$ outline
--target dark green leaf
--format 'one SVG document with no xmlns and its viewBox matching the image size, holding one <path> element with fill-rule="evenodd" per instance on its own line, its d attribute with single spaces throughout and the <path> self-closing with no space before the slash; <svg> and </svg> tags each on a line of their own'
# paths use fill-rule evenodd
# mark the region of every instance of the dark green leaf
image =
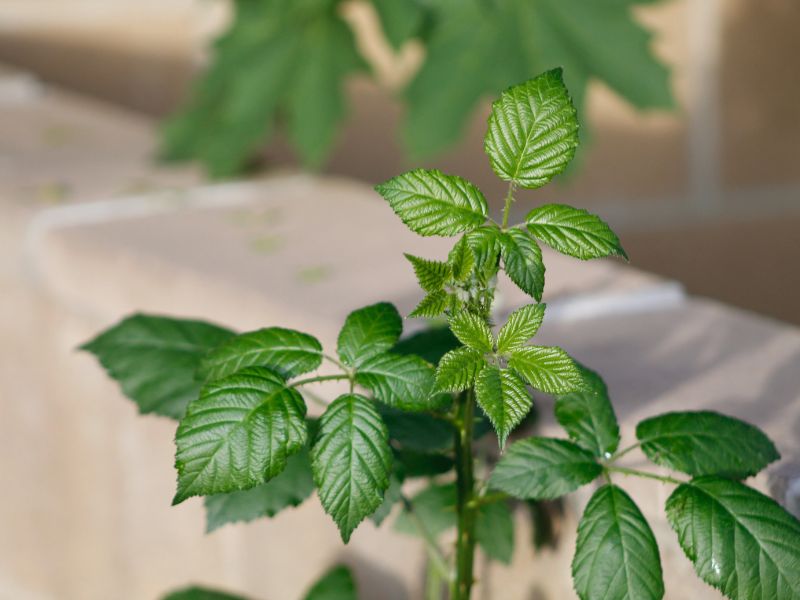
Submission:
<svg viewBox="0 0 800 600">
<path fill-rule="evenodd" d="M 402 339 L 395 346 L 392 351 L 397 354 L 415 354 L 436 366 L 444 354 L 460 345 L 457 339 L 446 326 L 432 326 L 422 331 Z"/>
<path fill-rule="evenodd" d="M 436 370 L 436 381 L 437 389 L 449 392 L 460 392 L 472 386 L 476 377 L 486 363 L 481 353 L 474 349 L 463 346 L 449 352 L 443 356 Z"/>
<path fill-rule="evenodd" d="M 475 314 L 468 311 L 462 311 L 450 318 L 450 328 L 453 333 L 464 345 L 482 353 L 491 353 L 494 349 L 494 336 L 483 318 Z"/>
<path fill-rule="evenodd" d="M 435 380 L 433 366 L 415 355 L 399 355 L 391 353 L 386 353 L 374 357 L 362 363 L 356 374 L 356 382 L 371 391 L 378 400 L 390 406 L 407 410 L 434 410 L 446 404 L 450 399 L 433 393 Z"/>
<path fill-rule="evenodd" d="M 372 0 L 380 19 L 387 39 L 395 50 L 399 50 L 404 43 L 418 33 L 421 27 L 425 13 L 420 3 L 415 0 L 404 0 L 399 2 L 395 0 Z"/>
<path fill-rule="evenodd" d="M 446 175 L 437 170 L 417 169 L 395 177 L 375 187 L 376 191 L 387 200 L 394 211 L 409 228 L 422 236 L 452 236 L 475 228 L 484 223 L 488 212 L 487 203 L 482 193 L 471 183 L 459 177 Z"/>
<path fill-rule="evenodd" d="M 617 237 L 607 224 L 598 217 L 585 210 L 558 204 L 548 204 L 536 208 L 529 213 L 526 219 L 528 229 L 532 235 L 561 253 L 584 260 L 614 255 L 628 259 Z"/>
<path fill-rule="evenodd" d="M 538 437 L 533 437 L 512 444 L 496 466 L 490 477 L 489 484 L 492 488 L 501 490 L 519 499 L 552 499 L 568 493 L 592 481 L 600 475 L 602 469 L 589 452 L 566 440 Z"/>
<path fill-rule="evenodd" d="M 561 68 L 543 73 L 535 78 L 506 90 L 492 105 L 485 142 L 485 149 L 493 169 L 500 178 L 526 188 L 537 188 L 546 184 L 556 175 L 562 172 L 574 156 L 578 143 L 578 122 L 576 112 L 563 81 Z"/>
<path fill-rule="evenodd" d="M 536 304 L 534 305 L 526 305 L 511 313 L 506 323 L 501 329 L 498 335 L 498 351 L 502 353 L 508 353 L 521 348 L 536 334 L 544 319 L 546 304 Z"/>
<path fill-rule="evenodd" d="M 477 515 L 475 533 L 476 540 L 488 557 L 509 565 L 513 556 L 514 544 L 514 526 L 512 513 L 507 503 L 503 502 L 496 502 L 489 504 L 485 504 L 480 507 Z"/>
<path fill-rule="evenodd" d="M 576 391 L 585 390 L 587 386 L 578 367 L 565 351 L 557 347 L 527 346 L 513 352 L 508 364 L 510 368 L 518 372 L 523 379 L 533 387 L 544 392 L 552 394 L 564 394 Z"/>
<path fill-rule="evenodd" d="M 233 595 L 203 587 L 192 586 L 184 589 L 172 592 L 163 597 L 162 600 L 247 600 L 244 596 Z"/>
<path fill-rule="evenodd" d="M 347 364 L 353 366 L 359 366 L 366 361 L 391 349 L 397 342 L 402 332 L 402 319 L 397 310 L 392 304 L 382 302 L 353 311 L 347 318 L 340 332 L 338 339 L 338 352 L 341 359 Z"/>
<path fill-rule="evenodd" d="M 395 459 L 398 464 L 407 478 L 424 477 L 432 477 L 450 471 L 453 467 L 453 459 L 443 454 L 427 453 L 404 449 L 402 450 L 395 450 Z"/>
<path fill-rule="evenodd" d="M 247 367 L 256 366 L 268 367 L 288 378 L 315 370 L 320 366 L 322 358 L 322 347 L 317 339 L 307 334 L 285 328 L 273 327 L 242 334 L 229 339 L 213 351 L 202 361 L 198 370 L 198 377 L 205 382 L 223 378 Z"/>
<path fill-rule="evenodd" d="M 541 250 L 536 242 L 528 233 L 518 229 L 512 229 L 503 233 L 501 239 L 501 250 L 505 271 L 509 277 L 518 287 L 531 296 L 539 303 L 543 294 L 545 278 L 545 266 L 543 262 Z"/>
<path fill-rule="evenodd" d="M 178 490 L 172 503 L 177 504 L 192 496 L 225 493 L 252 488 L 278 475 L 285 467 L 289 456 L 299 451 L 307 443 L 307 427 L 304 419 L 306 410 L 302 397 L 294 389 L 288 388 L 282 378 L 267 369 L 260 367 L 250 367 L 225 378 L 212 382 L 204 387 L 199 398 L 190 403 L 176 433 L 176 468 L 178 472 Z"/>
<path fill-rule="evenodd" d="M 404 255 L 407 259 L 411 263 L 421 288 L 425 291 L 431 293 L 441 291 L 445 283 L 449 281 L 452 275 L 452 269 L 448 263 L 430 260 L 414 256 L 406 253 Z"/>
<path fill-rule="evenodd" d="M 694 476 L 707 475 L 717 475 L 739 479 L 755 474 L 780 457 L 774 445 L 768 437 L 757 428 L 743 421 L 711 411 L 671 412 L 647 419 L 638 424 L 636 432 L 643 451 L 653 462 Z"/>
<path fill-rule="evenodd" d="M 357 591 L 354 579 L 349 569 L 343 566 L 338 566 L 329 571 L 318 581 L 313 586 L 305 596 L 303 600 L 357 600 Z"/>
<path fill-rule="evenodd" d="M 400 444 L 403 448 L 423 452 L 432 452 L 449 449 L 453 445 L 455 430 L 449 422 L 425 413 L 411 413 L 380 404 L 378 409 L 388 428 L 390 438 Z"/>
<path fill-rule="evenodd" d="M 475 385 L 476 397 L 478 403 L 489 418 L 497 433 L 500 449 L 504 447 L 508 436 L 529 412 L 532 405 L 532 400 L 522 380 L 513 371 L 486 365 L 478 375 Z"/>
<path fill-rule="evenodd" d="M 206 531 L 211 532 L 229 523 L 246 522 L 263 517 L 271 517 L 285 508 L 297 506 L 310 496 L 314 488 L 309 455 L 307 451 L 303 450 L 288 458 L 285 469 L 270 481 L 247 490 L 209 496 L 204 499 L 206 511 Z"/>
<path fill-rule="evenodd" d="M 557 419 L 575 443 L 599 457 L 608 457 L 616 451 L 620 441 L 619 426 L 604 382 L 596 373 L 584 367 L 580 368 L 588 390 L 569 393 L 557 397 L 554 410 Z"/>
<path fill-rule="evenodd" d="M 770 498 L 738 482 L 714 477 L 702 477 L 677 487 L 666 503 L 667 518 L 678 536 L 678 541 L 701 579 L 734 600 L 796 600 L 800 594 L 800 523 Z"/>
<path fill-rule="evenodd" d="M 385 492 L 388 487 L 392 464 L 392 458 L 387 429 L 372 402 L 363 396 L 347 393 L 331 403 L 321 418 L 319 432 L 312 448 L 312 469 L 320 500 L 325 510 L 338 525 L 344 543 L 348 542 L 353 531 L 363 519 L 372 514 L 383 502 Z"/>
<path fill-rule="evenodd" d="M 196 381 L 195 373 L 201 360 L 208 352 L 235 334 L 231 331 L 211 324 L 198 321 L 137 314 L 126 318 L 80 347 L 95 355 L 111 377 L 119 382 L 124 394 L 136 403 L 141 413 L 153 413 L 177 419 L 181 418 L 185 412 L 187 404 L 198 396 L 201 385 Z"/>
<path fill-rule="evenodd" d="M 614 485 L 605 485 L 594 493 L 586 508 L 579 524 L 575 555 L 571 566 L 575 588 L 581 600 L 661 600 L 664 594 L 664 587 L 659 553 L 655 538 L 646 520 L 636 505 L 622 489 Z"/>
</svg>

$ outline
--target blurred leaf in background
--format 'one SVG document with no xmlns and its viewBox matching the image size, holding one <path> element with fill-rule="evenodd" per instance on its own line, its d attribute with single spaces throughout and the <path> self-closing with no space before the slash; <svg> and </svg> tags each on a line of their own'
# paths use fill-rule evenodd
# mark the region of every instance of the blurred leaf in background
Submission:
<svg viewBox="0 0 800 600">
<path fill-rule="evenodd" d="M 579 111 L 583 111 L 587 85 L 592 78 L 601 81 L 638 109 L 669 108 L 673 105 L 668 69 L 651 52 L 651 34 L 634 19 L 633 6 L 661 1 L 650 0 L 349 0 L 373 5 L 387 42 L 397 51 L 410 39 L 419 40 L 426 48 L 425 60 L 400 97 L 407 107 L 401 135 L 410 156 L 430 158 L 457 143 L 471 114 L 484 99 L 494 96 L 513 83 L 555 66 L 564 66 L 568 85 Z M 323 165 L 346 113 L 345 78 L 358 72 L 369 73 L 367 61 L 359 52 L 349 25 L 341 17 L 342 0 L 235 0 L 233 25 L 216 41 L 212 64 L 197 82 L 190 102 L 166 124 L 163 148 L 165 159 L 201 161 L 212 176 L 225 177 L 243 171 L 278 125 L 285 129 L 303 164 L 312 169 Z"/>
</svg>

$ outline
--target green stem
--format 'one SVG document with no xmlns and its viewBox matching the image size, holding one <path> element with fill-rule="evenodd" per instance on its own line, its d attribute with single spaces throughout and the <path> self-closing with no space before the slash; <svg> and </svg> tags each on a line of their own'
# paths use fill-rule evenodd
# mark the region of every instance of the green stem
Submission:
<svg viewBox="0 0 800 600">
<path fill-rule="evenodd" d="M 685 483 L 684 481 L 667 476 L 663 476 L 653 473 L 623 467 L 607 466 L 606 471 L 613 473 L 619 473 L 624 475 L 637 476 L 639 477 L 657 480 L 661 482 L 679 485 Z"/>
<path fill-rule="evenodd" d="M 456 410 L 456 428 L 455 447 L 457 478 L 457 507 L 456 574 L 456 581 L 453 587 L 452 600 L 469 600 L 473 581 L 473 572 L 475 541 L 475 523 L 476 509 L 474 505 L 474 462 L 472 448 L 474 417 L 474 392 L 470 390 L 458 396 Z"/>
<path fill-rule="evenodd" d="M 623 456 L 639 447 L 641 445 L 641 441 L 631 445 L 623 449 L 616 452 L 609 460 L 610 462 L 614 462 L 618 460 Z"/>
<path fill-rule="evenodd" d="M 336 365 L 344 371 L 347 372 L 351 369 L 345 365 L 340 361 L 336 358 L 330 355 L 323 353 L 322 356 L 324 359 Z"/>
<path fill-rule="evenodd" d="M 412 501 L 402 494 L 401 500 L 406 511 L 417 529 L 425 544 L 431 566 L 435 568 L 440 577 L 447 581 L 452 581 L 453 577 L 446 559 L 440 549 L 435 538 L 423 521 L 415 511 Z"/>
<path fill-rule="evenodd" d="M 514 192 L 514 186 L 513 182 L 509 182 L 508 191 L 505 200 L 505 204 L 503 214 L 502 229 L 506 229 L 508 225 L 509 216 L 510 212 L 510 208 L 514 200 L 513 194 Z"/>
<path fill-rule="evenodd" d="M 350 379 L 350 376 L 346 374 L 336 374 L 334 375 L 317 376 L 299 380 L 292 382 L 287 386 L 291 388 L 319 382 L 329 381 Z"/>
</svg>

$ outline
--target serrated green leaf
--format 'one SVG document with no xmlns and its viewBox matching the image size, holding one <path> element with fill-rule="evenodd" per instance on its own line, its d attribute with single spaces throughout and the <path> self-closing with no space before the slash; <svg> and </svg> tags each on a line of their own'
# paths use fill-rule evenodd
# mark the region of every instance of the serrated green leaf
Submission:
<svg viewBox="0 0 800 600">
<path fill-rule="evenodd" d="M 494 336 L 483 318 L 471 312 L 464 310 L 451 317 L 449 322 L 450 328 L 453 333 L 464 345 L 482 353 L 490 353 L 494 351 Z"/>
<path fill-rule="evenodd" d="M 452 270 L 449 264 L 444 262 L 430 260 L 414 256 L 406 253 L 404 255 L 407 259 L 411 263 L 421 288 L 425 291 L 429 293 L 440 291 L 443 287 L 450 279 L 452 275 Z"/>
<path fill-rule="evenodd" d="M 397 354 L 414 354 L 434 365 L 438 364 L 443 355 L 453 349 L 457 348 L 460 344 L 447 326 L 431 326 L 424 330 L 404 338 L 399 341 L 391 351 Z"/>
<path fill-rule="evenodd" d="M 420 519 L 428 531 L 435 537 L 456 526 L 456 489 L 454 483 L 440 484 L 433 483 L 411 498 L 411 505 L 416 517 Z M 394 528 L 398 532 L 411 535 L 421 535 L 413 517 L 409 514 L 408 510 L 404 508 L 395 521 Z"/>
<path fill-rule="evenodd" d="M 393 178 L 375 188 L 377 192 L 387 200 L 394 211 L 410 229 L 423 236 L 452 236 L 475 228 L 483 224 L 487 218 L 488 208 L 485 198 L 478 188 L 469 182 L 457 176 L 446 175 L 437 170 L 416 169 Z"/>
<path fill-rule="evenodd" d="M 677 534 L 679 543 L 701 579 L 733 600 L 794 600 L 800 596 L 800 523 L 770 498 L 738 482 L 714 477 L 702 477 L 678 486 L 666 502 L 667 519 Z"/>
<path fill-rule="evenodd" d="M 471 348 L 461 347 L 447 353 L 442 358 L 436 370 L 436 381 L 437 389 L 449 392 L 460 392 L 472 386 L 477 376 L 486 363 L 481 353 Z"/>
<path fill-rule="evenodd" d="M 558 68 L 544 73 L 522 84 L 509 88 L 492 105 L 484 147 L 494 171 L 502 179 L 526 188 L 537 188 L 546 184 L 556 175 L 562 172 L 573 158 L 579 141 L 577 114 L 562 79 L 562 70 Z"/>
<path fill-rule="evenodd" d="M 292 377 L 315 370 L 320 366 L 322 359 L 322 347 L 318 340 L 310 335 L 293 330 L 275 327 L 245 333 L 231 338 L 207 355 L 200 364 L 197 374 L 202 381 L 210 381 L 223 378 L 247 367 L 256 366 L 267 367 L 287 378 Z"/>
<path fill-rule="evenodd" d="M 433 366 L 415 355 L 399 355 L 391 353 L 386 353 L 374 357 L 362 363 L 356 374 L 356 382 L 371 391 L 375 398 L 389 406 L 411 411 L 420 410 L 434 410 L 443 406 L 448 402 L 448 398 L 434 394 L 435 376 Z"/>
<path fill-rule="evenodd" d="M 246 600 L 245 596 L 234 595 L 204 587 L 193 586 L 172 592 L 162 597 L 162 600 Z"/>
<path fill-rule="evenodd" d="M 423 452 L 432 452 L 449 449 L 453 445 L 455 430 L 449 422 L 426 413 L 411 413 L 380 404 L 378 409 L 389 430 L 390 438 L 400 444 L 401 448 Z"/>
<path fill-rule="evenodd" d="M 527 228 L 532 235 L 561 253 L 583 260 L 615 255 L 627 259 L 627 255 L 622 247 L 618 238 L 608 225 L 598 217 L 585 210 L 559 204 L 545 204 L 531 211 L 526 218 Z"/>
<path fill-rule="evenodd" d="M 319 431 L 312 449 L 312 470 L 322 506 L 338 525 L 344 543 L 348 542 L 353 531 L 363 519 L 372 514 L 381 504 L 388 486 L 392 465 L 392 458 L 387 429 L 372 402 L 365 397 L 355 394 L 346 394 L 338 398 L 328 406 L 319 423 Z"/>
<path fill-rule="evenodd" d="M 471 274 L 475 265 L 475 257 L 467 241 L 465 236 L 462 236 L 448 255 L 448 263 L 451 267 L 454 279 L 458 282 L 465 282 Z"/>
<path fill-rule="evenodd" d="M 484 284 L 488 284 L 497 273 L 499 268 L 500 246 L 500 230 L 495 226 L 482 226 L 465 234 L 465 238 L 471 249 L 475 258 L 475 270 L 481 280 Z"/>
<path fill-rule="evenodd" d="M 343 362 L 352 366 L 359 366 L 370 359 L 391 349 L 397 342 L 402 332 L 402 319 L 396 308 L 390 303 L 381 302 L 354 311 L 348 315 L 338 337 L 338 353 Z"/>
<path fill-rule="evenodd" d="M 522 380 L 512 371 L 488 365 L 478 374 L 475 384 L 477 402 L 489 418 L 497 433 L 500 449 L 504 447 L 508 436 L 529 412 L 532 405 L 532 400 Z"/>
<path fill-rule="evenodd" d="M 587 387 L 585 391 L 574 392 L 556 397 L 554 410 L 556 418 L 574 442 L 599 457 L 607 458 L 617 450 L 620 440 L 619 425 L 605 384 L 598 374 L 584 367 L 579 366 Z"/>
<path fill-rule="evenodd" d="M 209 496 L 204 499 L 206 511 L 206 532 L 211 532 L 229 523 L 247 522 L 263 517 L 272 517 L 285 508 L 297 506 L 309 497 L 314 489 L 309 453 L 305 449 L 289 457 L 283 471 L 267 482 L 247 490 Z"/>
<path fill-rule="evenodd" d="M 119 383 L 124 394 L 135 402 L 142 414 L 152 413 L 177 419 L 182 417 L 189 402 L 199 395 L 200 383 L 196 381 L 195 373 L 203 357 L 210 351 L 234 335 L 230 330 L 200 321 L 138 314 L 126 318 L 83 345 L 81 349 L 94 354 L 111 377 Z"/>
<path fill-rule="evenodd" d="M 526 305 L 511 313 L 506 323 L 499 332 L 497 346 L 500 353 L 508 353 L 521 348 L 536 334 L 544 319 L 546 305 L 541 303 L 533 305 Z"/>
<path fill-rule="evenodd" d="M 420 318 L 418 317 L 432 318 L 443 314 L 451 305 L 451 299 L 449 294 L 441 290 L 427 294 L 408 316 L 411 318 Z"/>
<path fill-rule="evenodd" d="M 489 504 L 484 504 L 479 508 L 476 520 L 475 531 L 476 540 L 488 557 L 509 565 L 513 556 L 514 544 L 514 526 L 512 513 L 507 503 L 503 502 L 496 502 Z"/>
<path fill-rule="evenodd" d="M 544 288 L 545 276 L 545 267 L 542 257 L 541 250 L 536 242 L 528 233 L 518 229 L 512 229 L 503 233 L 500 239 L 501 249 L 505 272 L 514 283 L 522 290 L 534 298 L 537 302 L 541 301 Z"/>
<path fill-rule="evenodd" d="M 516 371 L 526 382 L 536 389 L 551 394 L 564 394 L 576 391 L 586 390 L 587 386 L 578 367 L 571 357 L 562 349 L 557 347 L 527 346 L 514 351 L 508 363 L 509 367 Z"/>
<path fill-rule="evenodd" d="M 643 452 L 655 463 L 695 476 L 714 475 L 740 479 L 756 474 L 780 456 L 772 441 L 759 429 L 743 421 L 711 411 L 669 412 L 638 423 L 636 434 Z"/>
<path fill-rule="evenodd" d="M 399 50 L 404 43 L 418 33 L 422 25 L 425 14 L 422 6 L 415 0 L 407 0 L 400 2 L 393 0 L 372 0 L 380 19 L 386 38 L 395 50 Z"/>
<path fill-rule="evenodd" d="M 654 536 L 642 513 L 628 495 L 619 487 L 608 484 L 597 490 L 589 502 L 579 523 L 576 550 L 572 564 L 572 571 L 575 589 L 582 600 L 660 600 L 664 595 L 664 585 L 658 547 Z"/>
<path fill-rule="evenodd" d="M 357 591 L 355 582 L 351 572 L 346 566 L 337 566 L 330 570 L 319 580 L 314 585 L 304 597 L 304 600 L 357 600 Z"/>
<path fill-rule="evenodd" d="M 601 474 L 602 468 L 590 453 L 576 445 L 565 440 L 540 437 L 534 437 L 511 444 L 505 455 L 497 464 L 489 479 L 490 487 L 503 491 L 518 499 L 553 499 L 573 491 L 583 485 L 591 482 Z"/>
<path fill-rule="evenodd" d="M 384 494 L 384 498 L 381 504 L 375 511 L 370 518 L 376 526 L 380 526 L 390 514 L 395 505 L 401 500 L 402 494 L 402 487 L 403 481 L 398 475 L 396 467 L 395 472 L 390 475 L 390 481 L 389 486 Z"/>
<path fill-rule="evenodd" d="M 307 443 L 307 427 L 304 419 L 306 408 L 302 398 L 296 390 L 287 387 L 283 379 L 266 368 L 251 367 L 206 385 L 198 398 L 190 403 L 176 433 L 176 468 L 178 472 L 178 489 L 172 504 L 177 504 L 195 495 L 210 495 L 252 488 L 278 475 L 285 467 L 289 456 L 299 451 Z"/>
</svg>

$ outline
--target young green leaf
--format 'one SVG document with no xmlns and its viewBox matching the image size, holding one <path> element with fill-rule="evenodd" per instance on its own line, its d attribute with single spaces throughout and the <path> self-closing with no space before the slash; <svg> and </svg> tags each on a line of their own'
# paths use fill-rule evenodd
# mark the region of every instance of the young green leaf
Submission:
<svg viewBox="0 0 800 600">
<path fill-rule="evenodd" d="M 471 274 L 475 266 L 475 257 L 470 246 L 465 236 L 462 236 L 450 252 L 448 258 L 448 263 L 452 270 L 452 274 L 454 279 L 459 282 L 465 282 Z"/>
<path fill-rule="evenodd" d="M 743 421 L 711 411 L 690 411 L 669 413 L 646 419 L 638 424 L 636 434 L 643 452 L 655 463 L 695 476 L 716 475 L 738 479 L 754 475 L 780 457 L 772 441 L 757 428 Z"/>
<path fill-rule="evenodd" d="M 597 490 L 589 502 L 580 521 L 572 570 L 575 589 L 582 600 L 660 600 L 664 595 L 664 585 L 658 547 L 654 536 L 646 520 L 632 499 L 619 487 L 608 484 Z"/>
<path fill-rule="evenodd" d="M 484 225 L 465 234 L 464 238 L 470 247 L 475 258 L 475 270 L 483 283 L 488 284 L 492 278 L 497 274 L 500 254 L 501 250 L 500 243 L 500 231 L 496 226 Z"/>
<path fill-rule="evenodd" d="M 494 349 L 494 337 L 486 322 L 479 316 L 466 310 L 460 312 L 452 317 L 449 322 L 451 331 L 464 345 L 482 353 L 491 353 Z"/>
<path fill-rule="evenodd" d="M 408 316 L 412 318 L 424 317 L 431 318 L 438 316 L 445 312 L 451 306 L 452 302 L 450 295 L 443 290 L 439 290 L 426 295 Z"/>
<path fill-rule="evenodd" d="M 700 578 L 733 600 L 794 600 L 800 596 L 800 523 L 770 498 L 738 482 L 714 477 L 700 477 L 677 487 L 667 501 L 666 508 L 668 521 L 677 534 L 680 545 Z"/>
<path fill-rule="evenodd" d="M 489 418 L 497 433 L 500 449 L 504 447 L 508 436 L 529 412 L 532 405 L 532 400 L 522 380 L 512 371 L 486 365 L 478 375 L 475 383 L 476 397 L 478 403 Z"/>
<path fill-rule="evenodd" d="M 305 418 L 306 407 L 300 394 L 286 385 L 282 378 L 265 368 L 249 367 L 225 378 L 212 382 L 204 387 L 199 398 L 190 403 L 176 433 L 176 468 L 178 472 L 178 489 L 172 504 L 177 504 L 192 496 L 225 493 L 251 488 L 275 477 L 285 468 L 288 457 L 302 449 L 308 439 Z"/>
<path fill-rule="evenodd" d="M 314 488 L 309 453 L 304 449 L 288 458 L 285 469 L 272 479 L 251 489 L 205 497 L 204 502 L 206 510 L 206 532 L 211 532 L 229 523 L 246 522 L 263 517 L 271 517 L 285 508 L 297 506 L 310 496 Z"/>
<path fill-rule="evenodd" d="M 393 178 L 375 188 L 377 192 L 387 200 L 394 211 L 411 230 L 423 236 L 443 236 L 448 237 L 476 228 L 485 222 L 488 211 L 486 200 L 478 188 L 461 177 L 446 175 L 437 170 L 416 169 Z"/>
<path fill-rule="evenodd" d="M 353 531 L 363 519 L 372 514 L 383 502 L 385 492 L 388 487 L 392 464 L 392 456 L 386 427 L 371 400 L 356 394 L 345 394 L 330 404 L 320 420 L 320 428 L 312 449 L 312 469 L 320 500 L 325 510 L 338 525 L 344 543 L 348 542 Z"/>
<path fill-rule="evenodd" d="M 267 367 L 287 378 L 292 377 L 315 370 L 320 366 L 322 359 L 322 347 L 318 340 L 312 336 L 293 330 L 276 327 L 271 327 L 238 335 L 226 341 L 202 360 L 198 369 L 198 377 L 204 381 L 211 381 L 225 377 L 247 367 L 256 366 Z"/>
<path fill-rule="evenodd" d="M 510 564 L 513 555 L 514 545 L 514 529 L 513 516 L 508 504 L 504 502 L 496 502 L 482 505 L 478 511 L 475 528 L 475 537 L 477 542 L 482 548 L 488 557 L 505 564 Z"/>
<path fill-rule="evenodd" d="M 477 376 L 486 364 L 482 354 L 476 350 L 463 346 L 449 352 L 443 356 L 436 370 L 436 381 L 437 389 L 449 392 L 460 392 L 472 386 Z"/>
<path fill-rule="evenodd" d="M 304 597 L 304 600 L 357 600 L 357 591 L 355 582 L 351 572 L 347 567 L 341 566 L 337 566 L 326 573 L 321 579 L 316 582 Z"/>
<path fill-rule="evenodd" d="M 390 438 L 399 444 L 402 448 L 422 452 L 432 452 L 444 450 L 451 448 L 454 440 L 455 430 L 449 422 L 425 413 L 412 413 L 392 408 L 380 403 L 377 407 L 388 429 Z"/>
<path fill-rule="evenodd" d="M 402 319 L 397 310 L 392 304 L 381 302 L 354 311 L 348 315 L 338 337 L 338 353 L 343 362 L 352 366 L 359 366 L 368 360 L 389 350 L 396 344 L 402 332 Z"/>
<path fill-rule="evenodd" d="M 566 494 L 592 481 L 601 474 L 602 468 L 590 453 L 576 445 L 565 440 L 539 437 L 533 437 L 512 444 L 496 466 L 489 479 L 490 487 L 503 491 L 519 499 L 553 499 Z"/>
<path fill-rule="evenodd" d="M 545 267 L 542 257 L 541 249 L 536 242 L 527 232 L 515 228 L 501 234 L 500 240 L 502 257 L 506 274 L 519 288 L 534 298 L 537 302 L 541 301 L 544 288 L 545 276 Z"/>
<path fill-rule="evenodd" d="M 557 347 L 527 346 L 513 351 L 508 364 L 514 370 L 528 383 L 537 390 L 552 394 L 563 394 L 586 389 L 586 385 L 578 367 L 571 357 L 563 350 Z"/>
<path fill-rule="evenodd" d="M 200 391 L 200 383 L 196 381 L 195 373 L 203 357 L 210 351 L 234 335 L 232 331 L 204 322 L 138 314 L 126 318 L 83 345 L 81 349 L 94 354 L 111 377 L 119 383 L 124 394 L 135 402 L 142 414 L 152 413 L 177 419 L 182 417 L 189 402 L 197 397 Z"/>
<path fill-rule="evenodd" d="M 615 255 L 627 259 L 627 255 L 622 247 L 618 238 L 607 224 L 598 217 L 585 210 L 558 204 L 546 204 L 538 207 L 531 211 L 526 218 L 527 228 L 533 236 L 561 253 L 583 260 Z"/>
<path fill-rule="evenodd" d="M 608 457 L 617 450 L 620 439 L 619 426 L 605 384 L 598 374 L 584 367 L 579 366 L 588 389 L 559 396 L 556 399 L 554 410 L 556 418 L 575 443 L 599 457 Z"/>
<path fill-rule="evenodd" d="M 376 399 L 390 406 L 410 411 L 421 410 L 434 410 L 441 407 L 448 399 L 434 394 L 435 376 L 433 366 L 415 355 L 399 355 L 391 353 L 385 353 L 369 359 L 361 364 L 356 374 L 356 382 L 371 391 Z"/>
<path fill-rule="evenodd" d="M 183 589 L 172 592 L 163 597 L 162 600 L 247 600 L 244 596 L 233 595 L 223 592 L 202 587 L 193 586 L 188 588 Z"/>
<path fill-rule="evenodd" d="M 509 353 L 523 347 L 537 332 L 543 321 L 546 305 L 541 303 L 533 305 L 526 305 L 511 313 L 506 323 L 499 332 L 497 345 L 499 353 Z"/>
<path fill-rule="evenodd" d="M 537 188 L 543 186 L 555 176 L 563 171 L 574 156 L 578 143 L 578 122 L 576 112 L 563 81 L 561 68 L 546 72 L 527 82 L 508 89 L 493 103 L 485 141 L 485 150 L 494 171 L 502 179 L 526 188 Z"/>
<path fill-rule="evenodd" d="M 421 288 L 428 293 L 433 293 L 442 290 L 443 286 L 448 282 L 452 275 L 452 271 L 451 267 L 448 263 L 430 260 L 414 256 L 406 253 L 404 255 L 407 259 L 411 263 Z"/>
</svg>

